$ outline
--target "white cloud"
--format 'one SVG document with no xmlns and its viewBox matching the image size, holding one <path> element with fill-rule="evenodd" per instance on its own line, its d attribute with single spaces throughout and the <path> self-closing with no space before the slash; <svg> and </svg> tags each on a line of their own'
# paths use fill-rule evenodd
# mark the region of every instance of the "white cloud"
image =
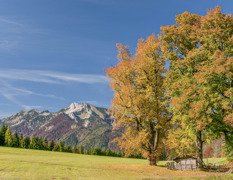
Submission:
<svg viewBox="0 0 233 180">
<path fill-rule="evenodd" d="M 31 91 L 26 89 L 13 87 L 13 86 L 8 83 L 7 83 L 3 81 L 0 81 L 3 83 L 1 83 L 3 91 L 2 91 L 0 87 L 0 92 L 4 92 L 6 93 L 7 91 L 7 94 L 16 95 L 14 96 L 19 95 L 33 95 L 52 98 L 63 100 L 64 100 L 64 98 L 58 97 L 52 94 L 42 94 L 34 92 Z M 4 90 L 5 88 L 5 92 Z"/>
<path fill-rule="evenodd" d="M 38 83 L 48 83 L 52 84 L 54 83 L 63 85 L 68 82 L 92 84 L 107 83 L 107 77 L 103 75 L 85 74 L 78 74 L 64 73 L 51 71 L 33 70 L 11 69 L 0 69 L 0 80 L 1 84 L 0 89 L 0 94 L 12 103 L 25 109 L 40 108 L 38 109 L 42 108 L 42 106 L 34 105 L 29 105 L 25 104 L 18 100 L 19 98 L 17 97 L 28 96 L 38 96 L 48 98 L 63 100 L 66 100 L 62 97 L 58 97 L 53 94 L 46 94 L 34 92 L 30 90 L 13 86 L 14 82 L 21 81 L 26 81 Z M 93 101 L 85 101 L 94 105 L 98 104 L 97 102 Z"/>
<path fill-rule="evenodd" d="M 23 24 L 17 22 L 12 20 L 8 20 L 10 19 L 0 17 L 0 23 L 4 23 L 18 26 L 23 26 Z"/>
<path fill-rule="evenodd" d="M 75 82 L 91 84 L 96 83 L 106 83 L 107 81 L 107 77 L 102 75 L 86 74 L 75 74 L 56 72 L 52 71 L 32 70 L 11 69 L 0 69 L 0 79 L 5 80 L 21 80 L 34 82 L 49 83 L 55 83 L 59 84 L 67 82 Z"/>
<path fill-rule="evenodd" d="M 0 92 L 2 95 L 3 96 L 11 102 L 21 107 L 24 107 L 24 105 L 15 99 L 16 94 L 12 93 L 9 93 L 8 91 L 0 89 Z"/>
<path fill-rule="evenodd" d="M 103 83 L 107 82 L 107 77 L 102 75 L 86 74 L 73 74 L 63 73 L 53 72 L 49 72 L 43 71 L 45 72 L 41 72 L 41 75 L 51 78 L 57 79 L 57 80 L 65 82 L 71 81 L 76 82 L 91 84 L 94 83 Z"/>
<path fill-rule="evenodd" d="M 6 18 L 0 17 L 0 50 L 9 51 L 18 47 L 21 37 L 23 30 L 24 32 L 25 27 L 21 24 L 17 22 Z"/>
<path fill-rule="evenodd" d="M 58 83 L 57 81 L 53 80 L 52 79 L 48 77 L 44 77 L 40 72 L 36 71 L 26 70 L 8 69 L 3 69 L 5 70 L 0 70 L 0 79 L 5 79 L 20 80 L 31 81 L 35 82 L 52 83 Z"/>
<path fill-rule="evenodd" d="M 10 51 L 12 54 L 12 50 L 20 48 L 22 48 L 23 44 L 25 44 L 25 42 L 29 42 L 25 39 L 30 35 L 28 34 L 45 34 L 47 33 L 44 29 L 32 27 L 32 26 L 18 22 L 17 20 L 13 20 L 8 18 L 2 17 L 0 17 L 0 50 L 6 51 Z"/>
<path fill-rule="evenodd" d="M 18 46 L 18 41 L 16 40 L 5 39 L 1 39 L 0 42 L 0 49 L 6 50 L 10 50 L 15 47 Z"/>
<path fill-rule="evenodd" d="M 0 81 L 1 82 L 0 93 L 0 94 L 12 103 L 17 105 L 27 110 L 29 109 L 36 108 L 42 108 L 42 106 L 34 106 L 26 105 L 21 102 L 17 100 L 17 97 L 21 96 L 25 96 L 32 95 L 44 97 L 57 99 L 62 100 L 64 100 L 64 98 L 55 96 L 56 95 L 50 94 L 44 94 L 36 93 L 26 89 L 13 87 L 13 86 L 8 83 L 4 81 Z"/>
<path fill-rule="evenodd" d="M 35 109 L 39 109 L 43 107 L 41 106 L 34 106 L 26 105 L 17 100 L 15 97 L 19 96 L 21 94 L 9 93 L 10 92 L 0 90 L 0 92 L 2 95 L 3 96 L 7 99 L 14 104 L 19 106 L 25 109 L 26 110 Z"/>
</svg>

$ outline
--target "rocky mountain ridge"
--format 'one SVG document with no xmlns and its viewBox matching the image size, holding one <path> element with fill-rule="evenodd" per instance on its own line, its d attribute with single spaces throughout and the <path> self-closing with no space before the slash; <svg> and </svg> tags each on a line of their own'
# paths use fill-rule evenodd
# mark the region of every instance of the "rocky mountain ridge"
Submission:
<svg viewBox="0 0 233 180">
<path fill-rule="evenodd" d="M 77 145 L 81 145 L 85 148 L 96 147 L 102 147 L 109 148 L 113 150 L 118 150 L 116 144 L 111 142 L 119 133 L 111 131 L 116 123 L 113 117 L 106 108 L 102 108 L 93 106 L 87 103 L 72 103 L 69 107 L 62 109 L 58 112 L 53 113 L 48 111 L 43 111 L 41 112 L 37 110 L 21 111 L 7 118 L 2 119 L 0 123 L 5 123 L 11 127 L 12 132 L 22 133 L 25 136 L 30 136 L 34 135 L 36 136 L 47 137 L 48 140 L 54 140 L 55 142 L 62 141 L 66 144 L 72 146 Z"/>
</svg>

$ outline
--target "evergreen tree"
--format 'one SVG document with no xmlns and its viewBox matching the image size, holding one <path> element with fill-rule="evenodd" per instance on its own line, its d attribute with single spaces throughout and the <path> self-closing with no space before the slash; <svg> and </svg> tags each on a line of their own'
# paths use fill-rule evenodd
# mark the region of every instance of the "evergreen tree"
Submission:
<svg viewBox="0 0 233 180">
<path fill-rule="evenodd" d="M 5 134 L 5 145 L 11 147 L 12 147 L 13 143 L 13 140 L 11 132 L 9 125 L 8 127 Z"/>
<path fill-rule="evenodd" d="M 101 150 L 101 154 L 105 156 L 106 156 L 106 151 L 107 151 L 105 147 Z"/>
<path fill-rule="evenodd" d="M 13 142 L 12 146 L 15 147 L 19 147 L 20 145 L 20 140 L 18 135 L 16 131 L 13 135 Z"/>
<path fill-rule="evenodd" d="M 83 152 L 83 154 L 90 155 L 90 152 L 89 151 L 85 149 Z"/>
<path fill-rule="evenodd" d="M 20 148 L 21 146 L 21 148 L 25 148 L 28 149 L 30 145 L 30 138 L 27 136 L 21 140 Z"/>
<path fill-rule="evenodd" d="M 46 137 L 44 137 L 43 142 L 43 149 L 47 150 L 48 148 L 48 142 Z"/>
<path fill-rule="evenodd" d="M 124 157 L 125 155 L 123 151 L 120 152 L 120 157 Z"/>
<path fill-rule="evenodd" d="M 36 138 L 37 140 L 37 149 L 42 150 L 44 149 L 43 144 L 43 142 L 42 137 Z"/>
<path fill-rule="evenodd" d="M 5 123 L 3 123 L 0 131 L 0 145 L 3 146 L 5 141 L 5 134 L 7 129 L 7 125 L 6 127 Z"/>
<path fill-rule="evenodd" d="M 51 151 L 54 149 L 54 142 L 55 141 L 51 140 L 48 145 L 48 150 Z"/>
<path fill-rule="evenodd" d="M 94 148 L 92 146 L 90 150 L 90 155 L 94 155 Z"/>
<path fill-rule="evenodd" d="M 20 133 L 19 141 L 20 139 L 20 141 L 24 139 L 22 138 L 24 138 L 22 133 Z"/>
<path fill-rule="evenodd" d="M 59 148 L 59 144 L 55 144 L 53 149 L 51 150 L 54 151 L 59 151 L 60 149 Z"/>
<path fill-rule="evenodd" d="M 63 152 L 64 152 L 65 148 L 64 150 L 64 143 L 61 141 L 59 141 L 57 145 L 58 147 L 58 151 Z"/>
<path fill-rule="evenodd" d="M 81 145 L 78 150 L 78 153 L 83 154 L 84 154 L 84 149 L 82 145 Z"/>
<path fill-rule="evenodd" d="M 34 135 L 33 135 L 30 142 L 29 148 L 32 149 L 36 149 L 37 147 L 36 139 Z"/>
<path fill-rule="evenodd" d="M 75 145 L 72 151 L 74 153 L 78 153 L 78 150 L 77 145 Z"/>
<path fill-rule="evenodd" d="M 66 148 L 66 152 L 70 152 L 71 153 L 72 152 L 72 148 L 69 144 Z"/>
<path fill-rule="evenodd" d="M 101 149 L 99 147 L 95 147 L 94 150 L 94 155 L 101 155 Z"/>
<path fill-rule="evenodd" d="M 21 144 L 23 140 L 23 138 L 24 138 L 22 133 L 20 133 L 19 140 L 20 145 L 19 145 L 21 148 Z"/>
<path fill-rule="evenodd" d="M 106 154 L 106 156 L 111 156 L 112 154 L 111 150 L 109 149 L 107 149 Z"/>
</svg>

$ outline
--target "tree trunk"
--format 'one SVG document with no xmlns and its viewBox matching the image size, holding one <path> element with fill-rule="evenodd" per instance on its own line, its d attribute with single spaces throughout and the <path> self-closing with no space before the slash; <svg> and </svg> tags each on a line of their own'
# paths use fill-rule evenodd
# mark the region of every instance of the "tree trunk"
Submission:
<svg viewBox="0 0 233 180">
<path fill-rule="evenodd" d="M 151 166 L 156 166 L 157 165 L 156 158 L 155 154 L 150 154 L 148 158 L 149 164 Z"/>
<path fill-rule="evenodd" d="M 156 160 L 156 154 L 159 142 L 159 134 L 160 130 L 156 128 L 153 137 L 152 135 L 151 143 L 150 148 L 151 146 L 148 157 L 149 163 L 149 165 L 154 166 L 156 166 L 157 165 Z"/>
<path fill-rule="evenodd" d="M 196 143 L 197 153 L 197 167 L 199 168 L 203 168 L 203 144 L 202 137 L 202 133 L 203 132 L 199 131 L 198 130 Z"/>
</svg>

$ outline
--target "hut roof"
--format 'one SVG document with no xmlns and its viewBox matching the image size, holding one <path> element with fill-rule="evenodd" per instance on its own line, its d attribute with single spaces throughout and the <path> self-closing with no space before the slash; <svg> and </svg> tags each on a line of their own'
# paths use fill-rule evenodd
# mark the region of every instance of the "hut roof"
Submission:
<svg viewBox="0 0 233 180">
<path fill-rule="evenodd" d="M 174 160 L 174 161 L 182 159 L 188 159 L 189 158 L 196 159 L 198 158 L 188 155 L 184 156 L 178 156 L 172 160 Z"/>
</svg>

